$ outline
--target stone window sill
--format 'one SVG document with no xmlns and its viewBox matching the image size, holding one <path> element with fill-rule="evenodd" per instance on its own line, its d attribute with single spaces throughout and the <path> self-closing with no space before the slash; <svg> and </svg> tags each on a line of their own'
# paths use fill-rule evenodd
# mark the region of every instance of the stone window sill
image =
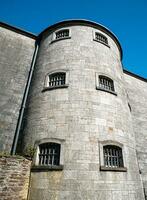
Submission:
<svg viewBox="0 0 147 200">
<path fill-rule="evenodd" d="M 70 85 L 66 84 L 65 85 L 53 86 L 48 87 L 44 87 L 42 91 L 43 92 L 50 90 L 61 88 L 66 88 Z"/>
<path fill-rule="evenodd" d="M 112 94 L 116 96 L 117 96 L 117 93 L 113 91 L 102 88 L 98 86 L 96 86 L 96 89 L 99 90 L 107 92 Z"/>
<path fill-rule="evenodd" d="M 66 37 L 55 39 L 51 41 L 51 44 L 58 41 L 67 39 L 71 39 L 71 37 L 69 36 L 67 37 Z"/>
<path fill-rule="evenodd" d="M 113 167 L 115 168 L 102 166 L 100 167 L 100 171 L 109 171 L 122 172 L 127 172 L 127 168 L 125 167 L 121 167 L 117 168 Z"/>
<path fill-rule="evenodd" d="M 43 171 L 41 172 L 48 171 L 59 171 L 63 170 L 63 165 L 55 166 L 47 166 L 35 165 L 31 167 L 31 171 L 34 172 L 40 172 Z"/>
<path fill-rule="evenodd" d="M 101 41 L 94 39 L 93 40 L 106 46 L 109 48 L 111 47 L 107 44 Z"/>
</svg>

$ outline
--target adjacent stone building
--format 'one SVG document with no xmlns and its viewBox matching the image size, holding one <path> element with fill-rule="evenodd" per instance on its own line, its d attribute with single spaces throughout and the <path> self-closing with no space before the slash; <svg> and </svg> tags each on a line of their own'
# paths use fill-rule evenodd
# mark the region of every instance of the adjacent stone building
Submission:
<svg viewBox="0 0 147 200">
<path fill-rule="evenodd" d="M 0 104 L 1 108 L 0 119 L 0 151 L 25 154 L 29 149 L 34 152 L 31 169 L 29 192 L 28 193 L 28 199 L 33 200 L 141 200 L 147 199 L 147 80 L 123 69 L 122 64 L 122 48 L 116 36 L 109 30 L 105 27 L 94 22 L 83 20 L 71 20 L 58 23 L 49 27 L 37 36 L 19 29 L 15 28 L 1 22 L 0 35 L 0 84 L 1 88 L 0 95 Z"/>
</svg>

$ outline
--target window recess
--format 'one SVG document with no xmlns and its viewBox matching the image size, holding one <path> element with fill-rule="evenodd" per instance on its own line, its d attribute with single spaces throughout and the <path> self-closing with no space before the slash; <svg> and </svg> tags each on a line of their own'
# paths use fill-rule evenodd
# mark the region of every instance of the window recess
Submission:
<svg viewBox="0 0 147 200">
<path fill-rule="evenodd" d="M 45 82 L 44 86 L 43 91 L 54 89 L 61 88 L 67 88 L 68 86 L 68 72 L 66 71 L 57 71 L 55 72 L 54 72 L 47 74 L 45 78 Z"/>
<path fill-rule="evenodd" d="M 44 166 L 44 165 L 53 166 L 57 166 L 59 165 L 60 157 L 60 144 L 54 143 L 44 143 L 46 144 L 41 144 L 39 147 L 39 165 Z"/>
<path fill-rule="evenodd" d="M 114 84 L 113 80 L 108 77 L 102 75 L 98 75 L 98 76 L 97 80 L 98 78 L 96 89 L 99 90 L 105 91 L 111 93 L 115 95 L 117 95 L 115 91 Z"/>
<path fill-rule="evenodd" d="M 51 43 L 54 42 L 65 39 L 70 39 L 71 37 L 71 30 L 69 29 L 60 29 L 62 30 L 55 31 L 53 34 L 52 40 Z"/>
<path fill-rule="evenodd" d="M 123 157 L 122 148 L 114 145 L 107 145 L 103 146 L 103 164 L 100 168 L 101 171 L 124 171 L 124 172 L 128 170 L 126 169 L 128 168 L 124 167 Z"/>
<path fill-rule="evenodd" d="M 63 30 L 61 30 L 55 33 L 56 35 L 56 39 L 59 39 L 69 37 L 69 30 L 67 29 Z"/>
<path fill-rule="evenodd" d="M 61 144 L 53 142 L 49 142 L 47 143 L 42 143 L 37 146 L 35 155 L 36 155 L 33 161 L 33 164 L 31 168 L 31 171 L 41 171 L 58 170 L 62 170 L 63 168 L 63 145 L 61 150 Z"/>
<path fill-rule="evenodd" d="M 94 41 L 100 42 L 101 43 L 107 46 L 108 47 L 110 47 L 108 43 L 108 41 L 107 37 L 102 34 L 98 32 L 94 32 Z"/>
</svg>

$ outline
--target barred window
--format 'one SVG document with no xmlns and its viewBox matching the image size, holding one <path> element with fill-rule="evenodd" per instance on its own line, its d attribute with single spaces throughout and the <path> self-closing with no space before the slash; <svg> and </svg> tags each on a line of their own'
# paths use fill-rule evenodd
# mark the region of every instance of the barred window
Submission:
<svg viewBox="0 0 147 200">
<path fill-rule="evenodd" d="M 58 166 L 60 163 L 60 144 L 56 143 L 43 143 L 45 144 L 41 144 L 39 147 L 40 152 L 39 155 L 39 165 L 43 165 L 44 167 L 44 165 L 53 166 Z"/>
<path fill-rule="evenodd" d="M 48 82 L 49 87 L 51 87 L 65 85 L 65 81 L 66 75 L 64 72 L 59 72 L 61 73 L 54 73 L 49 75 L 49 84 Z"/>
<path fill-rule="evenodd" d="M 108 145 L 103 147 L 104 155 L 104 166 L 106 167 L 115 168 L 124 167 L 123 164 L 122 150 L 121 148 L 117 146 Z"/>
<path fill-rule="evenodd" d="M 69 29 L 63 29 L 65 30 L 61 30 L 55 33 L 56 35 L 56 39 L 59 39 L 69 37 Z"/>
<path fill-rule="evenodd" d="M 114 93 L 115 89 L 114 91 L 114 85 L 113 80 L 107 77 L 103 76 L 99 76 L 99 87 L 106 90 L 113 91 Z"/>
<path fill-rule="evenodd" d="M 99 42 L 101 42 L 108 45 L 108 41 L 107 37 L 106 37 L 100 33 L 96 32 L 95 33 L 95 40 Z"/>
</svg>

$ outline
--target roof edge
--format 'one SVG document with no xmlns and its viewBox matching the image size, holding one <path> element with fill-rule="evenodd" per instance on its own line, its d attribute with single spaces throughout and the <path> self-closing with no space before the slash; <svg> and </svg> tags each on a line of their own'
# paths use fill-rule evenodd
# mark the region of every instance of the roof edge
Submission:
<svg viewBox="0 0 147 200">
<path fill-rule="evenodd" d="M 0 22 L 0 27 L 1 27 L 11 30 L 15 32 L 26 36 L 36 40 L 37 39 L 37 35 L 34 34 L 26 31 L 22 29 L 8 24 L 4 22 Z"/>
<path fill-rule="evenodd" d="M 147 79 L 138 75 L 131 72 L 125 69 L 123 69 L 123 72 L 126 74 L 138 79 L 143 81 L 146 82 L 147 82 Z"/>
<path fill-rule="evenodd" d="M 48 27 L 41 32 L 38 36 L 40 38 L 41 38 L 43 34 L 47 31 L 52 31 L 57 28 L 59 28 L 65 26 L 76 25 L 78 24 L 83 25 L 87 25 L 92 27 L 97 28 L 97 27 L 104 31 L 111 36 L 116 43 L 120 52 L 120 57 L 122 61 L 123 55 L 123 53 L 121 45 L 116 35 L 107 28 L 104 26 L 100 24 L 93 21 L 88 20 L 84 19 L 69 19 L 71 20 L 66 20 L 58 22 Z"/>
</svg>

